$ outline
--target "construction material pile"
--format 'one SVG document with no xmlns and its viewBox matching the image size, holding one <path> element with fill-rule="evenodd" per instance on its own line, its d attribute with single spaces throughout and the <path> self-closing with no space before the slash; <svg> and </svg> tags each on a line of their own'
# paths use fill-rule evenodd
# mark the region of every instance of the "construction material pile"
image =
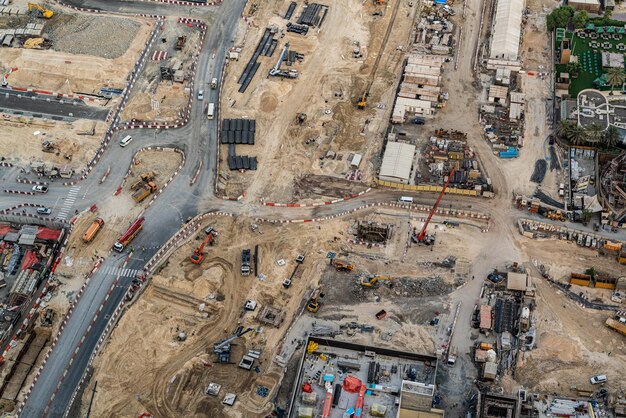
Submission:
<svg viewBox="0 0 626 418">
<path fill-rule="evenodd" d="M 544 159 L 540 159 L 536 161 L 534 170 L 532 175 L 531 176 L 530 180 L 535 183 L 539 184 L 542 183 L 542 182 L 545 177 L 547 169 L 547 163 Z"/>
</svg>

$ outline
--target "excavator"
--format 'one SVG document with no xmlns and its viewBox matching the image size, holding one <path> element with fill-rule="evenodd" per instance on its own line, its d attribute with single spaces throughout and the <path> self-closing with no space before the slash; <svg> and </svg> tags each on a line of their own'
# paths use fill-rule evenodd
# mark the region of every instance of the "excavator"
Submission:
<svg viewBox="0 0 626 418">
<path fill-rule="evenodd" d="M 54 13 L 53 11 L 46 9 L 41 6 L 37 4 L 32 3 L 28 3 L 28 10 L 29 14 L 33 14 L 41 18 L 49 19 L 53 17 Z"/>
<path fill-rule="evenodd" d="M 360 285 L 363 287 L 371 288 L 375 288 L 379 286 L 379 282 L 383 281 L 387 281 L 390 285 L 394 282 L 394 278 L 385 276 L 362 276 L 360 279 Z"/>
<path fill-rule="evenodd" d="M 547 218 L 551 220 L 557 220 L 565 223 L 566 219 L 562 212 L 558 210 L 556 211 L 549 211 L 547 214 Z"/>
<path fill-rule="evenodd" d="M 213 234 L 209 233 L 198 248 L 195 249 L 193 254 L 190 257 L 190 261 L 195 264 L 201 264 L 204 258 L 203 250 L 207 243 L 208 243 L 213 246 Z"/>
<path fill-rule="evenodd" d="M 218 358 L 217 363 L 230 363 L 231 346 L 233 341 L 254 330 L 253 328 L 248 328 L 244 330 L 242 326 L 239 326 L 236 331 L 235 334 L 228 338 L 218 342 L 214 344 L 213 353 L 217 355 Z"/>
</svg>

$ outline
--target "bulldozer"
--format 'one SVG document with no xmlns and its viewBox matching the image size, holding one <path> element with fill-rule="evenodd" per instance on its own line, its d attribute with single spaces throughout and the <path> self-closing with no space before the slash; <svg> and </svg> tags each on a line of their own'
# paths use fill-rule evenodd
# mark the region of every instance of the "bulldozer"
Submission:
<svg viewBox="0 0 626 418">
<path fill-rule="evenodd" d="M 39 5 L 34 3 L 28 3 L 28 12 L 29 14 L 34 15 L 41 18 L 49 19 L 53 17 L 54 13 L 53 11 L 46 9 Z"/>
<path fill-rule="evenodd" d="M 376 288 L 379 286 L 379 282 L 385 281 L 389 283 L 390 285 L 394 283 L 394 278 L 385 276 L 362 276 L 359 283 L 362 287 L 369 288 Z"/>
<path fill-rule="evenodd" d="M 547 215 L 547 218 L 551 220 L 557 220 L 565 223 L 566 219 L 562 212 L 557 210 L 558 211 L 549 211 Z"/>
<path fill-rule="evenodd" d="M 58 149 L 58 146 L 53 142 L 46 140 L 45 139 L 42 143 L 42 151 L 48 153 L 56 153 Z"/>
<path fill-rule="evenodd" d="M 344 260 L 333 259 L 332 261 L 332 265 L 334 266 L 337 271 L 352 271 L 356 268 L 355 267 L 354 265 Z"/>
<path fill-rule="evenodd" d="M 35 38 L 30 38 L 26 40 L 22 46 L 23 48 L 28 49 L 38 49 L 49 48 L 50 46 L 50 42 L 43 38 L 39 37 Z"/>
</svg>

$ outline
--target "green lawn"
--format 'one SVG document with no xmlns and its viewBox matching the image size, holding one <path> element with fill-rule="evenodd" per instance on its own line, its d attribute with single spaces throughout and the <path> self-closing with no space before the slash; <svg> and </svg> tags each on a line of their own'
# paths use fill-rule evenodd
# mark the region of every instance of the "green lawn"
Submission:
<svg viewBox="0 0 626 418">
<path fill-rule="evenodd" d="M 577 79 L 571 79 L 569 90 L 570 96 L 575 97 L 582 90 L 589 88 L 597 88 L 592 82 L 606 72 L 602 70 L 601 59 L 601 52 L 604 51 L 618 53 L 624 53 L 616 49 L 617 43 L 622 43 L 626 45 L 626 35 L 622 35 L 622 40 L 617 40 L 609 39 L 604 41 L 599 34 L 597 39 L 593 40 L 588 37 L 583 39 L 571 32 L 569 32 L 565 35 L 572 40 L 572 55 L 577 56 L 581 67 Z M 589 45 L 590 41 L 595 41 L 601 44 L 607 42 L 611 43 L 611 48 L 606 50 L 600 46 L 593 50 Z M 555 69 L 559 72 L 565 72 L 566 65 L 557 64 Z M 610 90 L 610 87 L 601 87 L 601 90 Z"/>
</svg>

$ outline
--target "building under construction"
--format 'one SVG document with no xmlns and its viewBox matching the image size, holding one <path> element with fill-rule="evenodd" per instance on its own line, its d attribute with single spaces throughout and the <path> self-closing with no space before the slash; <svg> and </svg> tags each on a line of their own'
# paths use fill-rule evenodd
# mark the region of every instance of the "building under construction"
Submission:
<svg viewBox="0 0 626 418">
<path fill-rule="evenodd" d="M 371 222 L 359 222 L 357 226 L 357 238 L 362 241 L 383 244 L 391 238 L 392 230 L 392 226 L 387 224 L 383 224 Z"/>
<path fill-rule="evenodd" d="M 519 416 L 518 402 L 517 398 L 490 393 L 483 393 L 480 400 L 479 415 L 480 418 L 514 418 Z"/>
<path fill-rule="evenodd" d="M 626 151 L 622 154 L 610 161 L 601 173 L 600 180 L 600 196 L 602 204 L 606 209 L 610 210 L 613 216 L 613 221 L 622 222 L 626 221 Z"/>
</svg>

